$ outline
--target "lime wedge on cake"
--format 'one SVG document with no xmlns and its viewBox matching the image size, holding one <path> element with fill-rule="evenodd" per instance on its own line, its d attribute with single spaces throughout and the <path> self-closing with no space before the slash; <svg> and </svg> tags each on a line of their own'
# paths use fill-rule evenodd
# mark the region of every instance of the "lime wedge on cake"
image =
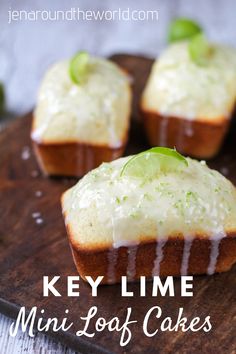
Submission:
<svg viewBox="0 0 236 354">
<path fill-rule="evenodd" d="M 189 54 L 191 58 L 196 64 L 201 65 L 205 65 L 210 56 L 212 52 L 212 49 L 207 40 L 204 34 L 198 34 L 192 38 L 188 45 Z"/>
<path fill-rule="evenodd" d="M 177 18 L 172 21 L 169 27 L 168 38 L 168 40 L 170 43 L 189 39 L 195 35 L 202 32 L 202 29 L 200 25 L 196 22 L 190 19 L 186 18 Z"/>
<path fill-rule="evenodd" d="M 128 176 L 142 178 L 149 178 L 151 179 L 156 177 L 162 172 L 169 172 L 178 171 L 183 169 L 189 165 L 186 159 L 174 149 L 163 147 L 155 147 L 140 153 L 132 157 L 126 162 L 121 171 L 121 176 Z"/>
<path fill-rule="evenodd" d="M 86 52 L 82 51 L 80 52 L 79 52 L 71 59 L 69 67 L 69 73 L 72 81 L 77 84 L 82 84 L 85 80 L 87 76 L 88 72 L 89 54 Z"/>
</svg>

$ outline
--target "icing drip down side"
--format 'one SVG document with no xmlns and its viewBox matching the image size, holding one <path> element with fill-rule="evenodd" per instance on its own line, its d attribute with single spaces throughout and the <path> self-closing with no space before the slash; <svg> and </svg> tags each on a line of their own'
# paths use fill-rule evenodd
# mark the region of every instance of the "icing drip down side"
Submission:
<svg viewBox="0 0 236 354">
<path fill-rule="evenodd" d="M 204 162 L 199 162 L 187 157 L 188 167 L 180 171 L 166 173 L 162 172 L 151 180 L 126 176 L 121 176 L 121 169 L 129 158 L 125 157 L 109 163 L 105 163 L 89 173 L 67 192 L 64 204 L 64 209 L 74 237 L 78 237 L 80 245 L 87 244 L 107 244 L 110 249 L 122 247 L 130 248 L 127 273 L 131 279 L 135 276 L 136 248 L 141 241 L 157 241 L 156 256 L 153 267 L 153 275 L 158 275 L 164 255 L 165 243 L 172 237 L 183 237 L 185 241 L 181 269 L 181 275 L 188 274 L 188 265 L 191 254 L 191 247 L 195 236 L 204 237 L 211 240 L 211 249 L 209 259 L 208 274 L 212 274 L 217 263 L 220 241 L 229 232 L 236 229 L 236 189 L 226 178 L 216 171 L 209 168 Z M 109 269 L 111 283 L 114 276 L 114 270 L 110 264 Z M 114 262 L 117 263 L 117 257 L 114 257 Z"/>
</svg>

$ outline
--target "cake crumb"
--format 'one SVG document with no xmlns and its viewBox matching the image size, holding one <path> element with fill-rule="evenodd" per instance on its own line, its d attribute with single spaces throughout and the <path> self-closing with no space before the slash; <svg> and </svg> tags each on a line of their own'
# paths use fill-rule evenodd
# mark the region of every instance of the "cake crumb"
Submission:
<svg viewBox="0 0 236 354">
<path fill-rule="evenodd" d="M 220 170 L 221 173 L 226 176 L 229 174 L 229 169 L 226 167 L 222 167 Z"/>
<path fill-rule="evenodd" d="M 33 212 L 32 215 L 33 218 L 35 219 L 41 216 L 41 213 L 39 212 Z"/>
<path fill-rule="evenodd" d="M 35 192 L 35 196 L 37 197 L 41 197 L 43 193 L 41 193 L 43 192 L 39 190 Z"/>
<path fill-rule="evenodd" d="M 31 173 L 31 176 L 35 178 L 39 176 L 39 172 L 37 170 L 33 170 Z"/>
<path fill-rule="evenodd" d="M 41 218 L 36 218 L 36 224 L 42 224 L 43 223 L 43 219 Z"/>
<path fill-rule="evenodd" d="M 22 160 L 28 160 L 30 158 L 31 154 L 29 146 L 24 146 L 22 149 L 21 156 Z"/>
</svg>

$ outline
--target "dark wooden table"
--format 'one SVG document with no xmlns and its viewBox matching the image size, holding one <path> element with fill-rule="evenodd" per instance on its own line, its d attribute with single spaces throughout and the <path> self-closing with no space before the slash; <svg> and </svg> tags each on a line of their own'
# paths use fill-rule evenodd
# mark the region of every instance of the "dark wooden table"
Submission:
<svg viewBox="0 0 236 354">
<path fill-rule="evenodd" d="M 69 309 L 68 319 L 75 323 L 68 332 L 60 332 L 54 335 L 72 347 L 86 353 L 236 353 L 235 331 L 236 325 L 236 267 L 227 273 L 210 276 L 194 276 L 194 296 L 190 298 L 180 297 L 180 279 L 174 280 L 177 295 L 173 298 L 169 297 L 151 297 L 151 283 L 147 284 L 147 297 L 140 297 L 138 283 L 131 284 L 129 289 L 134 291 L 135 297 L 128 298 L 120 297 L 120 285 L 100 287 L 97 299 L 92 297 L 89 286 L 80 281 L 80 298 L 66 297 L 66 276 L 77 275 L 72 259 L 62 218 L 59 200 L 62 193 L 76 182 L 76 179 L 44 178 L 40 173 L 32 151 L 29 135 L 31 122 L 31 113 L 13 123 L 0 134 L 0 213 L 1 217 L 0 228 L 0 312 L 15 318 L 21 306 L 26 306 L 28 310 L 33 306 L 44 309 L 44 318 L 55 317 L 62 319 L 65 315 L 65 310 Z M 142 321 L 146 313 L 151 307 L 157 305 L 162 308 L 163 318 L 170 316 L 174 321 L 177 317 L 179 308 L 183 306 L 185 316 L 190 320 L 198 315 L 202 320 L 210 314 L 213 328 L 209 333 L 199 332 L 159 332 L 155 337 L 149 338 L 144 335 L 142 329 Z M 91 306 L 98 306 L 98 315 L 109 319 L 115 316 L 124 319 L 127 307 L 132 307 L 132 318 L 138 320 L 138 324 L 132 327 L 132 338 L 127 347 L 121 348 L 119 344 L 120 332 L 97 332 L 94 338 L 76 337 L 75 332 L 83 327 L 80 317 L 85 315 Z M 138 99 L 150 68 L 151 60 L 139 57 L 120 55 L 112 58 L 129 70 L 135 79 L 134 91 L 135 95 L 131 134 L 127 154 L 143 150 L 147 147 L 138 116 Z M 232 124 L 231 131 L 219 156 L 208 164 L 225 173 L 236 185 L 236 154 L 235 143 L 236 129 Z M 57 288 L 64 296 L 56 298 L 52 295 L 47 298 L 42 296 L 42 279 L 44 275 L 52 276 L 60 275 L 62 279 Z M 156 329 L 161 323 L 154 316 L 150 322 L 150 329 Z"/>
</svg>

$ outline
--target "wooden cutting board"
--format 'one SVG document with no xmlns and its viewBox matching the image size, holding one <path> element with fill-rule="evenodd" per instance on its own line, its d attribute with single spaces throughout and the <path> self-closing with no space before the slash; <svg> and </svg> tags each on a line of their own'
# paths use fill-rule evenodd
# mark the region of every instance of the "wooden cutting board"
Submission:
<svg viewBox="0 0 236 354">
<path fill-rule="evenodd" d="M 0 312 L 15 318 L 21 305 L 29 309 L 35 305 L 44 310 L 44 318 L 55 317 L 62 319 L 65 315 L 64 310 L 69 309 L 68 319 L 75 324 L 68 332 L 57 333 L 57 338 L 65 342 L 72 347 L 84 353 L 204 353 L 236 353 L 235 329 L 236 325 L 236 267 L 227 273 L 210 276 L 194 276 L 194 296 L 190 298 L 180 296 L 180 279 L 175 279 L 175 289 L 178 294 L 174 297 L 151 297 L 151 283 L 147 284 L 147 297 L 139 297 L 139 283 L 131 284 L 129 289 L 135 292 L 135 297 L 120 297 L 120 285 L 100 287 L 97 299 L 91 296 L 90 286 L 80 281 L 80 298 L 66 297 L 66 276 L 77 275 L 72 259 L 61 214 L 60 197 L 63 192 L 75 183 L 76 179 L 45 178 L 40 173 L 31 148 L 30 137 L 31 113 L 7 127 L 0 135 L 0 213 L 1 217 L 0 228 Z M 185 316 L 191 320 L 195 315 L 204 318 L 210 314 L 213 328 L 209 333 L 199 332 L 158 332 L 155 337 L 149 338 L 144 335 L 142 329 L 142 321 L 146 313 L 151 307 L 157 305 L 162 308 L 164 318 L 169 316 L 176 320 L 179 308 L 183 306 Z M 98 315 L 110 319 L 114 316 L 124 319 L 127 307 L 132 307 L 132 318 L 138 320 L 138 324 L 132 327 L 132 338 L 128 346 L 122 348 L 119 344 L 120 334 L 116 332 L 97 332 L 94 338 L 76 337 L 75 331 L 83 328 L 80 316 L 84 316 L 93 305 L 98 306 Z M 140 151 L 148 147 L 144 138 L 138 115 L 138 100 L 148 74 L 152 61 L 141 57 L 125 55 L 117 55 L 112 58 L 130 72 L 134 77 L 134 111 L 129 145 L 126 154 Z M 234 125 L 219 156 L 208 164 L 224 173 L 236 184 L 236 153 L 235 144 L 236 130 Z M 42 275 L 54 276 L 59 275 L 62 277 L 57 289 L 64 295 L 56 298 L 52 296 L 42 297 Z M 153 316 L 150 322 L 150 330 L 160 327 L 160 321 Z M 33 217 L 34 213 L 40 213 L 37 219 Z"/>
</svg>

